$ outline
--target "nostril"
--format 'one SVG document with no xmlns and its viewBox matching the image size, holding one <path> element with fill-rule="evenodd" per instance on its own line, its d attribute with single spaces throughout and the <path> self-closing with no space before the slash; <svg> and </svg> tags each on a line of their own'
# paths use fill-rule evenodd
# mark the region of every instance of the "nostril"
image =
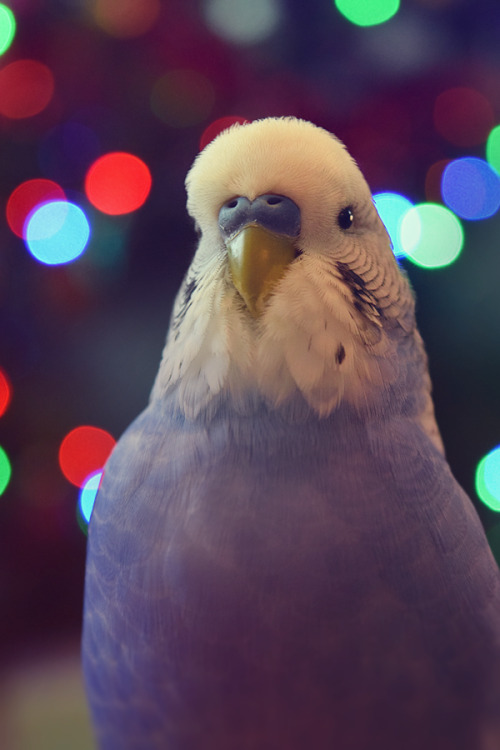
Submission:
<svg viewBox="0 0 500 750">
<path fill-rule="evenodd" d="M 238 204 L 238 200 L 236 199 L 231 199 L 233 200 L 229 201 L 225 204 L 227 208 L 233 209 L 231 208 L 236 208 Z"/>
<path fill-rule="evenodd" d="M 279 196 L 275 195 L 276 196 L 271 196 L 267 198 L 267 204 L 270 205 L 276 205 L 281 203 L 283 199 Z"/>
</svg>

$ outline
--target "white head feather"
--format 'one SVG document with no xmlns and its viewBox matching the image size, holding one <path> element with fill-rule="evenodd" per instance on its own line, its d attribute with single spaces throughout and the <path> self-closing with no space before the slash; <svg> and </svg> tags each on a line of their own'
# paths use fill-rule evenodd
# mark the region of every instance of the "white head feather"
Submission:
<svg viewBox="0 0 500 750">
<path fill-rule="evenodd" d="M 390 331 L 397 328 L 416 338 L 413 298 L 408 284 L 398 268 L 385 229 L 375 209 L 369 189 L 361 173 L 343 145 L 327 131 L 296 118 L 269 118 L 225 130 L 199 154 L 187 176 L 188 210 L 202 233 L 198 248 L 175 303 L 170 331 L 152 397 L 156 398 L 177 386 L 180 408 L 189 419 L 214 406 L 223 395 L 241 410 L 262 399 L 272 407 L 303 400 L 322 417 L 329 415 L 342 399 L 359 406 L 367 405 L 379 390 L 398 377 L 396 342 Z M 285 195 L 295 202 L 301 211 L 301 231 L 296 243 L 302 254 L 294 260 L 276 286 L 264 312 L 255 320 L 248 312 L 229 275 L 226 248 L 217 222 L 221 205 L 238 195 L 252 199 L 267 193 Z M 336 219 L 344 207 L 351 208 L 355 218 L 350 230 L 340 228 Z"/>
</svg>

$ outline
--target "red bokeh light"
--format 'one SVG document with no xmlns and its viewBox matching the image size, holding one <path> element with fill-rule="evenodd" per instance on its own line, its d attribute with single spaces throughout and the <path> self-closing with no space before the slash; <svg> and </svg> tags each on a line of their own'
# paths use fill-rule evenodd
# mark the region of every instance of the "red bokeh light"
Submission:
<svg viewBox="0 0 500 750">
<path fill-rule="evenodd" d="M 26 181 L 20 184 L 11 194 L 8 200 L 6 208 L 6 216 L 9 226 L 14 233 L 20 237 L 24 237 L 24 226 L 29 215 L 37 205 L 51 201 L 66 200 L 66 195 L 62 188 L 56 183 L 50 180 L 38 178 Z"/>
<path fill-rule="evenodd" d="M 247 124 L 251 121 L 243 117 L 239 116 L 225 116 L 214 121 L 204 130 L 199 143 L 200 150 L 203 150 L 218 134 L 237 123 L 242 124 Z"/>
<path fill-rule="evenodd" d="M 92 10 L 96 23 L 110 35 L 122 38 L 129 38 L 141 35 L 150 29 L 157 20 L 161 10 L 160 0 L 122 0 L 118 3 L 114 0 L 94 0 Z"/>
<path fill-rule="evenodd" d="M 4 371 L 0 369 L 0 417 L 4 414 L 8 407 L 10 402 L 12 393 L 12 389 L 9 380 L 6 375 Z"/>
<path fill-rule="evenodd" d="M 150 192 L 152 181 L 150 172 L 146 164 L 139 158 L 129 153 L 119 152 L 112 152 L 102 156 L 93 163 L 87 173 L 85 181 L 85 192 L 90 202 L 98 209 L 104 213 L 112 215 L 126 214 L 140 208 L 146 200 Z"/>
<path fill-rule="evenodd" d="M 428 202 L 438 203 L 442 203 L 441 184 L 442 176 L 445 168 L 451 161 L 447 159 L 442 159 L 430 166 L 427 172 L 425 180 L 425 197 Z"/>
<path fill-rule="evenodd" d="M 474 89 L 463 87 L 454 87 L 443 92 L 436 98 L 433 115 L 435 128 L 442 136 L 455 145 L 463 147 L 479 145 L 485 142 L 490 131 L 494 124 L 494 113 L 491 105 L 484 95 Z"/>
<path fill-rule="evenodd" d="M 0 70 L 0 114 L 12 119 L 19 119 L 31 117 L 41 112 L 49 103 L 54 93 L 54 78 L 49 68 L 41 62 L 34 60 L 24 59 L 12 62 Z"/>
<path fill-rule="evenodd" d="M 65 477 L 76 486 L 81 487 L 89 475 L 102 469 L 116 442 L 110 433 L 100 428 L 89 426 L 81 426 L 70 431 L 62 441 L 59 451 L 59 464 Z"/>
</svg>

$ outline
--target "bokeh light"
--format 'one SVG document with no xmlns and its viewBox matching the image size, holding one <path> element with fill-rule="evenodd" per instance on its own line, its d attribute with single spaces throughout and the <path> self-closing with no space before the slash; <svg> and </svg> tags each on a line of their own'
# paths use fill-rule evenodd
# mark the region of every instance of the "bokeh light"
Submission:
<svg viewBox="0 0 500 750">
<path fill-rule="evenodd" d="M 497 125 L 489 134 L 486 145 L 486 158 L 490 165 L 500 174 L 500 125 Z"/>
<path fill-rule="evenodd" d="M 94 21 L 101 29 L 113 36 L 120 38 L 130 38 L 140 36 L 152 28 L 158 18 L 161 8 L 159 0 L 114 0 L 93 0 L 90 7 Z"/>
<path fill-rule="evenodd" d="M 31 117 L 39 113 L 47 107 L 54 93 L 54 79 L 51 71 L 46 65 L 36 60 L 24 59 L 12 62 L 0 70 L 0 114 L 11 119 L 21 119 Z"/>
<path fill-rule="evenodd" d="M 399 0 L 335 0 L 335 4 L 338 10 L 352 23 L 359 26 L 374 26 L 386 22 L 396 14 L 399 9 L 400 4 Z"/>
<path fill-rule="evenodd" d="M 461 147 L 477 145 L 484 143 L 494 122 L 494 115 L 492 106 L 485 96 L 474 89 L 466 87 L 455 87 L 442 92 L 436 99 L 434 106 L 434 124 L 437 131 L 450 142 Z"/>
<path fill-rule="evenodd" d="M 88 242 L 90 234 L 90 227 L 86 215 L 80 207 L 68 201 L 53 201 L 42 205 L 34 211 L 28 219 L 26 226 L 26 244 L 33 257 L 42 263 L 49 265 L 57 265 L 67 263 L 76 259 L 83 253 Z"/>
<path fill-rule="evenodd" d="M 6 217 L 10 228 L 18 237 L 25 237 L 25 226 L 26 220 L 34 209 L 42 204 L 52 201 L 61 200 L 65 200 L 66 196 L 64 190 L 55 182 L 51 180 L 38 178 L 25 181 L 18 186 L 11 194 L 8 200 L 6 208 Z"/>
<path fill-rule="evenodd" d="M 373 198 L 377 211 L 389 234 L 392 243 L 394 255 L 398 257 L 405 255 L 405 251 L 401 243 L 401 227 L 402 221 L 408 210 L 413 207 L 412 202 L 407 198 L 397 193 L 389 192 L 385 192 L 374 195 Z"/>
<path fill-rule="evenodd" d="M 103 471 L 97 471 L 86 478 L 79 494 L 78 503 L 78 509 L 83 520 L 87 525 L 89 524 L 95 500 L 102 480 L 103 475 Z"/>
<path fill-rule="evenodd" d="M 235 124 L 244 124 L 249 123 L 249 120 L 240 116 L 226 116 L 216 120 L 206 127 L 201 136 L 199 146 L 200 150 L 202 150 L 223 131 Z"/>
<path fill-rule="evenodd" d="M 207 25 L 218 36 L 236 44 L 255 44 L 263 41 L 270 37 L 278 28 L 282 19 L 282 8 L 279 0 L 232 0 L 205 0 L 204 14 Z"/>
<path fill-rule="evenodd" d="M 11 9 L 3 3 L 0 3 L 0 55 L 6 52 L 9 48 L 15 35 L 16 29 L 16 23 L 14 15 Z"/>
<path fill-rule="evenodd" d="M 76 120 L 68 120 L 58 124 L 47 132 L 40 140 L 38 148 L 38 163 L 43 173 L 65 184 L 79 184 L 83 181 L 89 165 L 93 163 L 102 152 L 100 141 L 95 130 Z"/>
<path fill-rule="evenodd" d="M 450 51 L 446 38 L 430 14 L 417 14 L 411 7 L 391 18 L 390 23 L 381 23 L 370 28 L 370 32 L 359 37 L 357 43 L 363 51 L 363 57 L 374 75 L 403 80 L 411 76 L 417 76 L 437 67 L 441 62 L 449 57 Z"/>
<path fill-rule="evenodd" d="M 500 206 L 500 178 L 497 172 L 484 160 L 473 157 L 466 157 L 454 160 L 447 165 L 443 173 L 441 188 L 443 199 L 449 208 L 462 218 L 470 220 L 479 220 L 492 216 Z"/>
<path fill-rule="evenodd" d="M 401 244 L 408 258 L 414 263 L 424 268 L 439 268 L 449 265 L 457 259 L 463 247 L 464 237 L 463 231 L 460 221 L 450 210 L 443 206 L 431 203 L 423 203 L 415 206 L 406 213 L 401 222 Z"/>
<path fill-rule="evenodd" d="M 491 509 L 500 513 L 500 446 L 498 446 L 481 459 L 477 467 L 475 478 L 475 485 L 477 494 L 481 501 Z"/>
<path fill-rule="evenodd" d="M 442 159 L 430 165 L 427 171 L 425 179 L 425 186 L 424 188 L 426 201 L 433 203 L 442 203 L 442 197 L 441 186 L 443 173 L 446 166 L 450 163 L 450 159 Z"/>
<path fill-rule="evenodd" d="M 10 403 L 12 394 L 12 390 L 10 382 L 5 372 L 0 368 L 0 416 L 2 416 L 6 411 Z"/>
<path fill-rule="evenodd" d="M 9 483 L 11 476 L 12 470 L 10 461 L 4 449 L 0 445 L 0 496 L 4 493 Z"/>
<path fill-rule="evenodd" d="M 204 121 L 210 114 L 215 104 L 215 95 L 213 85 L 206 76 L 196 70 L 180 69 L 167 72 L 156 81 L 151 91 L 151 107 L 154 114 L 163 122 L 171 127 L 182 128 L 196 125 Z"/>
<path fill-rule="evenodd" d="M 146 164 L 139 158 L 133 154 L 122 152 L 111 152 L 100 157 L 91 166 L 87 173 L 85 180 L 85 192 L 90 202 L 98 209 L 104 213 L 111 215 L 119 215 L 129 213 L 138 209 L 144 204 L 150 192 L 152 181 L 150 172 Z"/>
<path fill-rule="evenodd" d="M 76 486 L 82 487 L 91 474 L 94 474 L 102 469 L 115 444 L 115 440 L 110 433 L 103 429 L 92 426 L 80 426 L 70 431 L 62 441 L 59 452 L 59 465 L 65 477 Z"/>
</svg>

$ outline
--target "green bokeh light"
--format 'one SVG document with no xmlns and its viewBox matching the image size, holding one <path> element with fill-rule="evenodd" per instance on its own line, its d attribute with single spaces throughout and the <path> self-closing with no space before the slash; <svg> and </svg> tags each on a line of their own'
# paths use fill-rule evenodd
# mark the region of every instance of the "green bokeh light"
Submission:
<svg viewBox="0 0 500 750">
<path fill-rule="evenodd" d="M 438 268 L 449 265 L 457 259 L 463 247 L 464 237 L 463 230 L 460 222 L 453 212 L 441 205 L 432 203 L 423 203 L 415 206 L 407 212 L 401 223 L 401 244 L 408 258 L 415 264 L 424 268 Z"/>
<path fill-rule="evenodd" d="M 16 29 L 16 23 L 14 15 L 10 8 L 0 2 L 0 54 L 3 54 L 10 46 L 13 40 Z"/>
<path fill-rule="evenodd" d="M 335 0 L 336 8 L 351 22 L 359 26 L 371 26 L 380 24 L 385 22 L 395 15 L 399 8 L 400 0 Z"/>
<path fill-rule="evenodd" d="M 481 459 L 476 469 L 475 484 L 477 494 L 483 503 L 496 512 L 500 512 L 500 445 Z"/>
<path fill-rule="evenodd" d="M 8 485 L 11 475 L 11 465 L 9 459 L 7 455 L 2 447 L 0 447 L 0 495 L 2 495 Z"/>
<path fill-rule="evenodd" d="M 489 134 L 486 145 L 486 158 L 490 165 L 500 174 L 500 125 L 497 125 Z"/>
</svg>

